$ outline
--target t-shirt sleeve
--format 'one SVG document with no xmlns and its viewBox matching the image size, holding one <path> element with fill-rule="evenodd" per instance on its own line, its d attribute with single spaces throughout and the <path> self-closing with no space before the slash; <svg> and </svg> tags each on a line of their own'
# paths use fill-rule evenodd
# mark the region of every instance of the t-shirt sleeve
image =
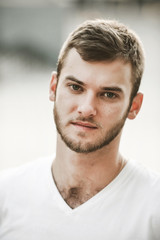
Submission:
<svg viewBox="0 0 160 240">
<path fill-rule="evenodd" d="M 153 207 L 152 205 L 153 209 L 153 215 L 151 221 L 152 228 L 153 234 L 155 240 L 160 240 L 160 179 L 158 179 L 156 183 L 153 187 L 154 189 L 155 187 L 155 191 L 153 192 L 157 193 L 153 196 L 151 196 L 153 199 L 153 203 L 152 201 Z"/>
</svg>

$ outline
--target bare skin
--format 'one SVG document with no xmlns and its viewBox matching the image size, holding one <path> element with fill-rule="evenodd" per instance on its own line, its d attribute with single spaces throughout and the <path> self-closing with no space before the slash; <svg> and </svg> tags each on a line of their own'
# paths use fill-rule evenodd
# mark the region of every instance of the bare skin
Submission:
<svg viewBox="0 0 160 240">
<path fill-rule="evenodd" d="M 90 63 L 83 61 L 78 53 L 73 48 L 67 57 L 65 65 L 63 68 L 57 85 L 56 73 L 53 72 L 50 87 L 50 100 L 55 102 L 57 118 L 56 123 L 59 127 L 57 138 L 57 142 L 56 157 L 52 166 L 52 172 L 54 180 L 61 195 L 66 202 L 71 208 L 75 208 L 87 201 L 109 184 L 118 175 L 125 165 L 126 162 L 119 152 L 119 146 L 124 122 L 126 118 L 134 119 L 138 113 L 142 104 L 143 96 L 141 93 L 137 93 L 130 107 L 130 96 L 132 87 L 131 82 L 131 68 L 130 64 L 126 64 L 120 60 L 112 62 L 94 62 Z M 117 128 L 117 132 L 113 134 L 114 128 Z M 96 150 L 93 149 L 96 145 Z"/>
<path fill-rule="evenodd" d="M 61 143 L 57 145 L 57 157 L 53 163 L 52 170 L 55 182 L 60 193 L 63 198 L 66 202 L 71 208 L 75 208 L 84 203 L 95 195 L 111 182 L 119 173 L 125 165 L 126 161 L 121 159 L 122 158 L 118 153 L 116 157 L 116 148 L 114 151 L 115 154 L 110 154 L 110 153 L 106 155 L 105 149 L 96 151 L 96 153 L 84 154 L 78 154 L 71 151 L 70 149 L 66 148 L 63 142 L 62 143 L 59 135 L 58 138 Z M 119 141 L 118 136 L 115 142 Z M 62 146 L 64 147 L 64 151 L 62 151 Z M 61 158 L 61 161 L 57 160 Z"/>
</svg>

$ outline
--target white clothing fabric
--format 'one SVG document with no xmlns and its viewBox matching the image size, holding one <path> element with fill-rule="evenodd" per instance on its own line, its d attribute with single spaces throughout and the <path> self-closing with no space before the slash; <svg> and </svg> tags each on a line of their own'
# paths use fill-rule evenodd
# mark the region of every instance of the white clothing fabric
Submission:
<svg viewBox="0 0 160 240">
<path fill-rule="evenodd" d="M 1 175 L 0 180 L 0 239 L 3 240 L 93 240 L 160 240 L 160 178 L 158 174 L 155 174 L 138 165 L 133 161 L 129 161 L 117 177 L 107 186 L 101 191 L 89 200 L 75 209 L 71 209 L 62 198 L 55 185 L 52 177 L 51 168 L 52 158 L 46 158 L 13 170 L 8 170 Z"/>
</svg>

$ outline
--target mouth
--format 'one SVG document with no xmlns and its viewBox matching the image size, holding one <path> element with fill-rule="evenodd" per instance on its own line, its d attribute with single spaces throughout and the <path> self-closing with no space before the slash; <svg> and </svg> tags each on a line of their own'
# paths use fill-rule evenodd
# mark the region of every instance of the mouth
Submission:
<svg viewBox="0 0 160 240">
<path fill-rule="evenodd" d="M 73 121 L 75 122 L 71 122 L 71 124 L 77 127 L 79 127 L 87 130 L 88 129 L 93 129 L 93 130 L 98 128 L 96 125 L 89 122 L 77 121 Z"/>
</svg>

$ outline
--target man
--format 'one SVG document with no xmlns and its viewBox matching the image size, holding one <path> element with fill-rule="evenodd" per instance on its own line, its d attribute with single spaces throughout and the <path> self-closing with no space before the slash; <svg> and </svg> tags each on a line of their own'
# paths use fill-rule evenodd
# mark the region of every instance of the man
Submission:
<svg viewBox="0 0 160 240">
<path fill-rule="evenodd" d="M 123 127 L 127 118 L 134 119 L 142 106 L 143 94 L 138 92 L 144 68 L 144 57 L 142 45 L 135 33 L 122 24 L 116 21 L 100 20 L 83 22 L 76 30 L 71 33 L 62 48 L 58 59 L 57 72 L 53 72 L 50 87 L 50 100 L 54 102 L 54 117 L 57 130 L 57 147 L 54 159 L 43 159 L 33 163 L 5 173 L 1 176 L 0 187 L 0 240 L 10 240 L 43 239 L 48 240 L 53 239 L 58 240 L 69 239 L 80 240 L 84 239 L 133 240 L 149 240 L 160 239 L 160 178 L 158 174 L 153 173 L 132 161 L 124 158 L 119 151 L 119 145 Z"/>
</svg>

